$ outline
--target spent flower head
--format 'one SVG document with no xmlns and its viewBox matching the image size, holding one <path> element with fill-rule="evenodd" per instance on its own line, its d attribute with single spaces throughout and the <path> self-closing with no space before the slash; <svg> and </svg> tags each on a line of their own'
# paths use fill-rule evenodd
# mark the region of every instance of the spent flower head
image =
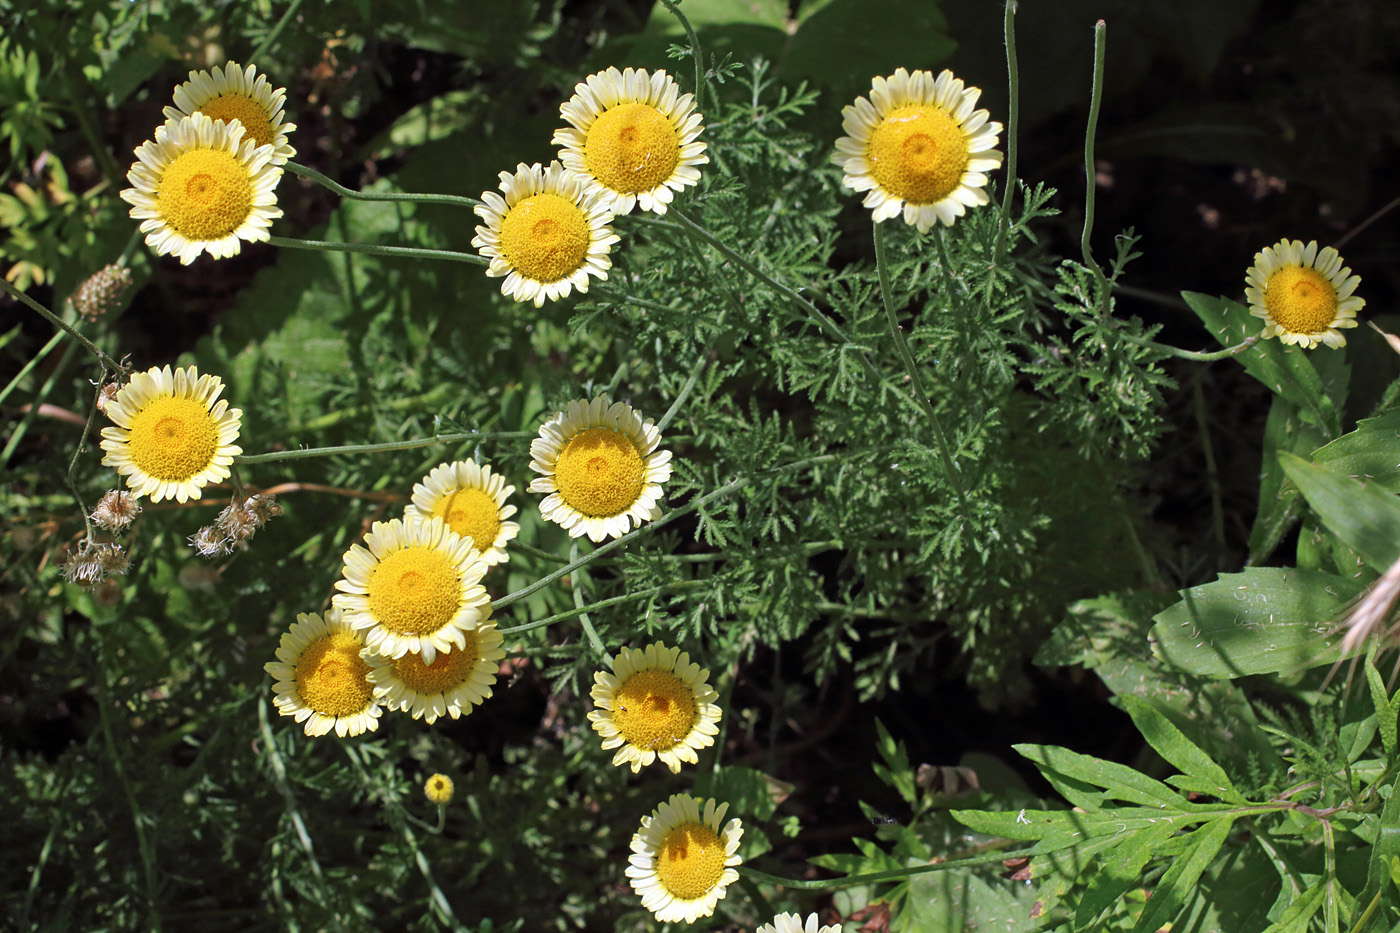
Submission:
<svg viewBox="0 0 1400 933">
<path fill-rule="evenodd" d="M 135 497 L 125 490 L 113 490 L 107 492 L 89 517 L 93 522 L 112 532 L 119 532 L 126 528 L 140 513 L 142 509 Z"/>
</svg>

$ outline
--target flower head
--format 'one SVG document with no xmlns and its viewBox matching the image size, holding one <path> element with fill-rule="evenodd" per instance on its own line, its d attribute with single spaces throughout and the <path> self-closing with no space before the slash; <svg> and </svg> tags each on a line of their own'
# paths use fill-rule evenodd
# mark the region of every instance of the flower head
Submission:
<svg viewBox="0 0 1400 933">
<path fill-rule="evenodd" d="M 133 283 L 132 272 L 126 267 L 115 263 L 106 265 L 88 278 L 76 289 L 70 298 L 72 304 L 88 321 L 95 321 L 119 307 Z"/>
<path fill-rule="evenodd" d="M 568 295 L 574 289 L 586 293 L 590 275 L 604 280 L 612 263 L 607 253 L 619 239 L 610 226 L 613 214 L 604 201 L 593 192 L 583 177 L 568 171 L 557 160 L 546 169 L 538 163 L 528 166 L 520 162 L 515 174 L 500 172 L 500 188 L 504 196 L 487 190 L 474 210 L 486 223 L 477 227 L 472 243 L 489 262 L 487 276 L 504 278 L 502 293 L 518 301 L 533 301 L 536 307 Z"/>
<path fill-rule="evenodd" d="M 1336 250 L 1330 247 L 1319 250 L 1316 240 L 1305 245 L 1299 240 L 1284 240 L 1257 253 L 1246 275 L 1246 294 L 1251 314 L 1266 320 L 1261 335 L 1265 338 L 1278 336 L 1284 344 L 1297 344 L 1312 350 L 1321 342 L 1333 348 L 1343 347 L 1347 341 L 1339 329 L 1357 327 L 1356 314 L 1366 303 L 1354 294 L 1361 278 L 1351 274 Z"/>
<path fill-rule="evenodd" d="M 490 599 L 480 581 L 488 567 L 468 540 L 447 529 L 441 519 L 424 520 L 415 516 L 373 524 L 363 546 L 353 545 L 344 555 L 343 578 L 337 582 L 333 604 L 343 611 L 347 624 L 363 632 L 370 651 L 395 660 L 410 652 L 421 655 L 423 663 L 432 666 L 438 653 L 467 648 L 467 635 L 488 615 Z"/>
<path fill-rule="evenodd" d="M 119 193 L 132 206 L 129 216 L 141 220 L 140 231 L 146 234 L 146 243 L 159 255 L 174 254 L 187 266 L 205 251 L 217 259 L 239 254 L 242 241 L 266 241 L 272 220 L 283 215 L 276 205 L 275 189 L 283 170 L 272 164 L 273 146 L 256 146 L 240 122 L 219 122 L 201 113 L 169 120 L 156 130 L 155 137 L 134 150 L 138 159 L 126 177 L 133 186 Z"/>
<path fill-rule="evenodd" d="M 661 922 L 690 922 L 712 915 L 718 901 L 725 896 L 727 886 L 739 878 L 735 868 L 742 860 L 737 851 L 743 828 L 736 817 L 721 829 L 721 823 L 729 804 L 708 800 L 702 801 L 687 794 L 675 794 L 644 819 L 631 841 L 631 855 L 626 873 L 644 906 Z"/>
<path fill-rule="evenodd" d="M 378 702 L 389 708 L 410 712 L 414 719 L 423 718 L 429 725 L 447 714 L 456 719 L 466 715 L 491 695 L 500 660 L 504 658 L 503 639 L 493 623 L 483 619 L 463 634 L 465 644 L 445 653 L 439 652 L 432 662 L 425 662 L 417 653 L 409 652 L 396 659 L 371 654 L 366 657 L 372 669 L 369 674 Z M 484 612 L 489 615 L 489 604 Z"/>
<path fill-rule="evenodd" d="M 995 149 L 1002 126 L 989 120 L 989 111 L 975 109 L 981 89 L 968 88 L 947 69 L 935 78 L 931 72 L 898 70 L 887 78 L 875 77 L 869 99 L 861 97 L 841 111 L 846 135 L 837 140 L 833 161 L 843 169 L 843 185 L 851 190 L 867 192 L 862 205 L 872 209 L 873 221 L 880 222 L 903 214 L 905 222 L 926 233 L 937 220 L 948 226 L 968 208 L 985 204 L 990 200 L 983 189 L 988 180 L 985 173 L 1002 165 L 1002 153 Z"/>
<path fill-rule="evenodd" d="M 758 927 L 755 933 L 841 933 L 842 929 L 841 924 L 818 926 L 818 919 L 815 913 L 810 914 L 804 923 L 800 915 L 795 913 L 783 913 L 775 916 L 773 922 Z"/>
<path fill-rule="evenodd" d="M 445 805 L 451 801 L 454 791 L 454 783 L 448 776 L 436 773 L 429 777 L 424 786 L 425 795 L 429 801 L 440 806 Z"/>
<path fill-rule="evenodd" d="M 175 88 L 173 94 L 175 107 L 166 107 L 163 114 L 169 119 L 178 119 L 198 112 L 224 124 L 236 120 L 244 127 L 247 136 L 256 146 L 273 145 L 271 164 L 280 166 L 297 154 L 288 142 L 288 134 L 297 127 L 283 120 L 286 89 L 272 87 L 267 76 L 258 74 L 255 64 L 244 67 L 230 61 L 221 69 L 211 71 L 191 71 L 188 80 Z"/>
<path fill-rule="evenodd" d="M 638 526 L 661 515 L 657 503 L 672 472 L 670 451 L 658 450 L 660 431 L 625 402 L 612 403 L 606 395 L 592 399 L 572 401 L 542 425 L 539 436 L 531 443 L 531 468 L 542 475 L 528 486 L 528 491 L 549 493 L 539 506 L 544 517 L 565 527 L 572 538 L 586 534 L 594 542 L 628 533 L 633 522 Z"/>
<path fill-rule="evenodd" d="M 679 86 L 666 72 L 628 68 L 622 71 L 612 67 L 590 76 L 576 86 L 573 98 L 561 105 L 561 116 L 572 126 L 556 130 L 552 142 L 563 147 L 559 156 L 565 167 L 587 177 L 607 194 L 606 200 L 615 214 L 628 214 L 638 202 L 643 210 L 664 214 L 675 193 L 700 181 L 698 165 L 708 163 L 705 143 L 697 140 L 704 128 L 691 93 L 681 94 Z"/>
<path fill-rule="evenodd" d="M 119 544 L 108 542 L 100 543 L 86 537 L 78 546 L 76 552 L 71 553 L 63 565 L 64 577 L 71 582 L 91 587 L 109 576 L 124 574 L 129 567 L 129 558 L 125 550 Z"/>
<path fill-rule="evenodd" d="M 682 762 L 697 763 L 696 751 L 713 744 L 722 710 L 715 702 L 719 694 L 708 683 L 709 671 L 690 661 L 686 653 L 658 642 L 642 650 L 623 647 L 611 664 L 614 673 L 596 672 L 591 695 L 597 709 L 587 714 L 595 729 L 603 738 L 603 749 L 616 749 L 613 765 L 629 764 L 634 773 L 659 758 L 673 773 L 679 772 Z"/>
<path fill-rule="evenodd" d="M 277 660 L 263 665 L 274 680 L 275 704 L 283 716 L 294 716 L 310 736 L 323 735 L 334 729 L 339 736 L 353 736 L 376 729 L 381 711 L 368 678 L 369 667 L 361 655 L 365 640 L 343 619 L 340 610 L 332 608 L 324 614 L 299 614 L 289 631 L 283 635 L 276 653 Z"/>
<path fill-rule="evenodd" d="M 217 375 L 199 375 L 194 366 L 173 370 L 167 366 L 135 374 L 104 410 L 116 426 L 102 428 L 103 465 L 115 467 L 135 496 L 149 496 L 153 502 L 174 498 L 180 502 L 200 498 L 203 486 L 229 477 L 232 459 L 243 451 L 235 444 L 241 425 L 241 410 L 228 408 L 228 401 L 218 399 L 224 385 Z"/>
<path fill-rule="evenodd" d="M 415 515 L 426 520 L 435 517 L 441 518 L 449 529 L 470 540 L 488 566 L 493 566 L 510 560 L 504 544 L 517 537 L 520 525 L 507 520 L 518 511 L 515 506 L 505 504 L 507 498 L 515 492 L 515 486 L 506 486 L 503 476 L 493 473 L 489 465 L 479 465 L 471 461 L 458 461 L 437 466 L 419 483 L 414 486 L 411 503 L 406 509 L 406 515 Z"/>
</svg>

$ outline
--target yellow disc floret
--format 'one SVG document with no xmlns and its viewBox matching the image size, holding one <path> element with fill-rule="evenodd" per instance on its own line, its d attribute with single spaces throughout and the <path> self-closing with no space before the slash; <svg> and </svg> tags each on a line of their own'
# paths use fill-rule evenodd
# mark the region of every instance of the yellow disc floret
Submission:
<svg viewBox="0 0 1400 933">
<path fill-rule="evenodd" d="M 559 455 L 555 470 L 555 480 L 561 497 L 576 510 L 586 516 L 607 516 L 622 512 L 636 502 L 644 484 L 645 466 L 636 445 L 620 432 L 607 428 L 593 428 L 575 435 Z"/>
<path fill-rule="evenodd" d="M 678 826 L 667 835 L 657 854 L 656 871 L 664 887 L 676 897 L 685 900 L 692 900 L 702 897 L 718 885 L 724 873 L 727 856 L 726 848 L 715 831 L 702 823 L 690 822 Z"/>
<path fill-rule="evenodd" d="M 432 508 L 430 515 L 442 518 L 448 528 L 460 535 L 471 538 L 478 550 L 490 547 L 496 540 L 501 528 L 500 508 L 494 495 L 478 488 L 454 489 Z"/>
<path fill-rule="evenodd" d="M 680 159 L 680 137 L 671 121 L 654 106 L 636 102 L 620 104 L 599 115 L 587 133 L 584 149 L 584 160 L 589 172 L 608 188 L 626 194 L 648 191 L 670 179 Z"/>
<path fill-rule="evenodd" d="M 295 683 L 301 699 L 307 707 L 325 716 L 347 716 L 365 710 L 374 691 L 367 677 L 369 666 L 361 657 L 362 641 L 352 633 L 340 631 L 322 637 L 305 649 L 295 667 Z"/>
<path fill-rule="evenodd" d="M 460 607 L 461 581 L 452 563 L 438 550 L 421 546 L 411 546 L 387 554 L 376 566 L 367 586 L 367 609 L 377 622 L 393 633 L 423 635 L 437 631 L 450 622 Z"/>
<path fill-rule="evenodd" d="M 432 664 L 424 664 L 420 656 L 411 652 L 393 662 L 394 671 L 406 686 L 421 694 L 430 694 L 444 693 L 461 684 L 470 676 L 478 659 L 478 650 L 474 633 L 469 632 L 465 635 L 467 647 L 444 654 L 438 654 Z"/>
<path fill-rule="evenodd" d="M 1332 325 L 1337 313 L 1338 299 L 1336 290 L 1330 281 L 1310 266 L 1288 266 L 1277 271 L 1269 278 L 1265 291 L 1265 304 L 1272 318 L 1287 331 L 1299 334 L 1316 334 L 1327 330 Z"/>
<path fill-rule="evenodd" d="M 640 748 L 659 750 L 670 749 L 683 741 L 690 733 L 696 717 L 694 694 L 688 685 L 673 673 L 654 669 L 637 672 L 615 692 L 611 720 L 627 742 Z"/>
<path fill-rule="evenodd" d="M 178 156 L 166 170 L 160 181 L 157 194 L 158 209 L 164 221 L 182 236 L 190 240 L 217 240 L 238 231 L 252 211 L 253 190 L 247 169 L 233 154 L 221 149 L 196 149 Z"/>
<path fill-rule="evenodd" d="M 444 774 L 433 774 L 425 784 L 425 795 L 430 802 L 441 805 L 447 804 L 452 798 L 454 791 L 454 782 Z"/>
<path fill-rule="evenodd" d="M 207 404 L 196 399 L 187 397 L 162 397 L 153 400 L 131 418 L 129 443 L 130 459 L 141 471 L 158 480 L 176 482 L 188 481 L 210 467 L 219 444 L 219 430 Z"/>
<path fill-rule="evenodd" d="M 936 203 L 957 189 L 970 160 L 967 137 L 950 115 L 936 106 L 908 105 L 891 111 L 871 133 L 867 155 L 871 175 L 890 194 L 916 204 Z"/>
<path fill-rule="evenodd" d="M 244 127 L 248 138 L 253 139 L 259 146 L 271 143 L 274 138 L 271 116 L 263 106 L 246 95 L 238 94 L 223 94 L 199 106 L 199 111 L 214 119 L 226 123 L 236 118 Z"/>
<path fill-rule="evenodd" d="M 521 274 L 537 282 L 554 282 L 575 272 L 582 266 L 590 245 L 590 228 L 587 216 L 579 206 L 561 196 L 548 191 L 525 198 L 512 207 L 501 222 L 500 233 L 502 257 Z"/>
</svg>

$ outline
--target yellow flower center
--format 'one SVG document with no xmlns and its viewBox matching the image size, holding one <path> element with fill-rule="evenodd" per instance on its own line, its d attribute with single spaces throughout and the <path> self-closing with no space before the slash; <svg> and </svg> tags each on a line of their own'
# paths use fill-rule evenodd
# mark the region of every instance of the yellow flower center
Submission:
<svg viewBox="0 0 1400 933">
<path fill-rule="evenodd" d="M 236 118 L 245 128 L 245 138 L 253 139 L 258 146 L 270 144 L 274 138 L 272 131 L 271 114 L 258 102 L 247 96 L 239 94 L 223 94 L 201 105 L 197 110 L 213 119 L 226 123 Z"/>
<path fill-rule="evenodd" d="M 451 800 L 454 790 L 454 785 L 450 778 L 441 774 L 434 774 L 427 781 L 425 787 L 425 794 L 430 801 L 437 804 L 445 804 Z"/>
<path fill-rule="evenodd" d="M 1338 303 L 1336 290 L 1328 279 L 1311 267 L 1290 266 L 1280 269 L 1269 278 L 1264 289 L 1266 306 L 1273 320 L 1290 333 L 1311 335 L 1325 332 L 1335 320 Z"/>
<path fill-rule="evenodd" d="M 616 692 L 613 704 L 612 721 L 629 744 L 644 750 L 667 750 L 683 742 L 694 724 L 696 712 L 693 690 L 674 673 L 653 669 L 636 672 Z"/>
<path fill-rule="evenodd" d="M 441 498 L 433 507 L 431 516 L 442 518 L 449 529 L 472 540 L 479 551 L 493 546 L 501 526 L 498 507 L 495 497 L 481 489 L 466 488 L 453 490 Z"/>
<path fill-rule="evenodd" d="M 326 716 L 346 716 L 363 711 L 369 705 L 373 690 L 367 676 L 370 667 L 360 656 L 362 642 L 349 632 L 336 632 L 316 640 L 304 650 L 295 668 L 295 683 L 302 702 L 311 709 Z"/>
<path fill-rule="evenodd" d="M 500 235 L 502 257 L 523 276 L 534 281 L 548 283 L 567 277 L 583 265 L 591 240 L 591 232 L 585 212 L 571 200 L 550 191 L 525 198 L 510 209 L 501 222 Z"/>
<path fill-rule="evenodd" d="M 396 675 L 411 689 L 420 694 L 429 696 L 447 692 L 467 681 L 473 671 L 478 658 L 478 646 L 473 632 L 466 632 L 466 647 L 459 649 L 455 648 L 447 654 L 439 652 L 431 665 L 424 664 L 420 655 L 409 653 L 393 662 Z"/>
<path fill-rule="evenodd" d="M 248 172 L 242 163 L 225 149 L 196 149 L 178 155 L 162 174 L 157 193 L 157 204 L 161 217 L 182 236 L 191 241 L 217 240 L 233 233 L 246 221 L 252 210 L 253 191 Z"/>
<path fill-rule="evenodd" d="M 645 469 L 640 452 L 631 440 L 614 429 L 599 427 L 584 431 L 571 438 L 557 459 L 555 470 L 555 481 L 561 497 L 570 506 L 588 517 L 612 516 L 623 512 L 637 501 L 644 485 Z"/>
<path fill-rule="evenodd" d="M 695 900 L 709 893 L 722 880 L 727 854 L 725 848 L 716 832 L 704 824 L 692 822 L 680 825 L 670 832 L 661 845 L 657 858 L 657 873 L 664 887 L 677 898 L 683 900 Z"/>
<path fill-rule="evenodd" d="M 867 151 L 867 159 L 871 174 L 886 192 L 915 204 L 936 204 L 956 190 L 969 163 L 970 155 L 966 136 L 950 115 L 939 108 L 927 105 L 909 104 L 892 110 L 871 133 Z"/>
<path fill-rule="evenodd" d="M 219 443 L 219 434 L 216 422 L 205 403 L 190 398 L 167 396 L 153 399 L 132 418 L 130 423 L 129 448 L 131 460 L 140 470 L 157 480 L 175 482 L 187 482 L 208 469 L 212 462 Z"/>
<path fill-rule="evenodd" d="M 599 115 L 587 133 L 584 146 L 584 161 L 589 171 L 606 187 L 623 194 L 633 194 L 653 189 L 671 177 L 680 159 L 680 137 L 670 120 L 654 106 L 634 102 L 620 104 Z"/>
<path fill-rule="evenodd" d="M 410 546 L 386 555 L 375 568 L 366 588 L 368 609 L 376 621 L 393 633 L 423 635 L 436 632 L 448 624 L 460 608 L 461 580 L 455 567 L 447 556 L 432 548 L 421 546 Z"/>
</svg>

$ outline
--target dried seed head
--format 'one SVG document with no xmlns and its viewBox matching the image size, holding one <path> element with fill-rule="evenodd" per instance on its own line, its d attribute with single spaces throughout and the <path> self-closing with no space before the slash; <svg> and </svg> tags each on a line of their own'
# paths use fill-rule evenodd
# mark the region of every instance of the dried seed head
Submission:
<svg viewBox="0 0 1400 933">
<path fill-rule="evenodd" d="M 235 499 L 219 514 L 214 526 L 233 543 L 243 544 L 270 518 L 283 514 L 283 507 L 275 502 L 275 496 L 258 494 L 242 499 Z"/>
<path fill-rule="evenodd" d="M 212 559 L 229 553 L 231 549 L 231 542 L 228 536 L 215 525 L 203 527 L 194 535 L 188 539 L 190 544 L 201 556 Z"/>
<path fill-rule="evenodd" d="M 82 283 L 71 297 L 72 304 L 88 321 L 95 321 L 119 307 L 133 281 L 131 271 L 123 266 L 109 263 Z"/>
<path fill-rule="evenodd" d="M 100 412 L 106 413 L 108 407 L 115 398 L 121 387 L 117 382 L 104 384 L 98 395 L 96 401 L 96 406 Z"/>
<path fill-rule="evenodd" d="M 95 522 L 105 528 L 114 532 L 120 532 L 138 516 L 142 510 L 136 499 L 128 492 L 121 490 L 110 490 L 104 496 L 90 517 Z"/>
<path fill-rule="evenodd" d="M 93 585 L 105 578 L 112 575 L 125 573 L 130 562 L 124 548 L 114 543 L 99 543 L 86 538 L 78 546 L 76 551 L 72 552 L 63 567 L 65 578 L 72 582 L 87 586 Z"/>
</svg>

